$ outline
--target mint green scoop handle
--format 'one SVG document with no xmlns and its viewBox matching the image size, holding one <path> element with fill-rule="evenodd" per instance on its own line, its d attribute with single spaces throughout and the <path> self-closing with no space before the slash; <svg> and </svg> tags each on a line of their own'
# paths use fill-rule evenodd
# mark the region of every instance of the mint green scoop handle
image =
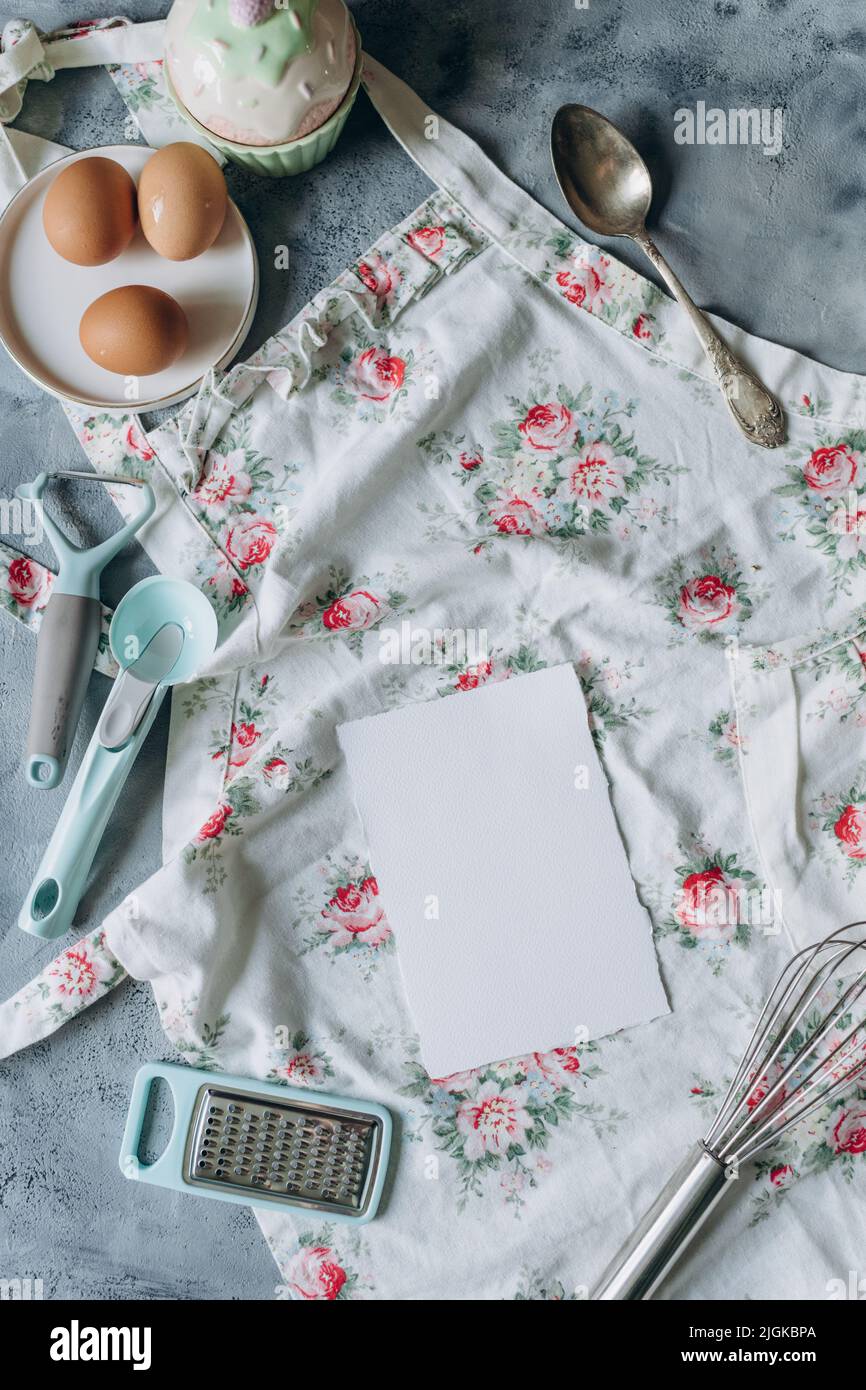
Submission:
<svg viewBox="0 0 866 1390">
<path fill-rule="evenodd" d="M 137 754 L 153 723 L 168 687 L 160 684 L 155 691 L 140 723 L 127 743 L 117 750 L 101 745 L 98 728 L 93 735 L 19 916 L 19 927 L 42 939 L 55 939 L 72 926 L 103 833 Z"/>
</svg>

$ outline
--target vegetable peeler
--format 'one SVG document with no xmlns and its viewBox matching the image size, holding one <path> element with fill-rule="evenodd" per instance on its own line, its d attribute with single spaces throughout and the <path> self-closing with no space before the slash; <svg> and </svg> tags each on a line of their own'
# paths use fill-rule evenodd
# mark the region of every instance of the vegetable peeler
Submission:
<svg viewBox="0 0 866 1390">
<path fill-rule="evenodd" d="M 214 611 L 202 592 L 191 583 L 155 575 L 138 583 L 124 597 L 113 616 L 109 636 L 112 650 L 121 667 L 20 914 L 19 927 L 34 935 L 52 940 L 71 927 L 99 842 L 133 763 L 153 723 L 169 686 L 190 679 L 216 647 L 217 623 Z"/>
<path fill-rule="evenodd" d="M 151 1063 L 136 1073 L 119 1159 L 123 1176 L 174 1190 L 255 1207 L 287 1206 L 326 1213 L 329 1220 L 360 1225 L 375 1217 L 385 1181 L 393 1126 L 389 1112 L 378 1103 L 337 1097 L 324 1093 L 208 1072 L 170 1063 Z M 159 1078 L 169 1086 L 175 1107 L 172 1134 L 160 1158 L 147 1165 L 140 1160 L 138 1150 L 152 1083 Z"/>
<path fill-rule="evenodd" d="M 68 751 L 77 725 L 99 641 L 101 618 L 98 583 L 103 569 L 152 514 L 156 504 L 150 485 L 134 477 L 71 470 L 40 474 L 32 482 L 18 486 L 16 495 L 40 504 L 41 519 L 60 564 L 38 633 L 36 665 L 26 757 L 26 778 L 32 785 L 45 789 L 55 788 L 63 778 Z M 48 482 L 70 478 L 138 487 L 144 498 L 141 510 L 112 536 L 87 550 L 72 543 L 47 513 L 41 501 Z"/>
</svg>

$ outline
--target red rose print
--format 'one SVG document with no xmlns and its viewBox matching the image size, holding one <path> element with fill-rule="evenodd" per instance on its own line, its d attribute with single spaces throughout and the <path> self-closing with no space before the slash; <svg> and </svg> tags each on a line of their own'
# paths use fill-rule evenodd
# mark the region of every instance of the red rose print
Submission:
<svg viewBox="0 0 866 1390">
<path fill-rule="evenodd" d="M 391 267 L 381 256 L 377 256 L 375 260 L 360 262 L 357 268 L 357 272 L 364 285 L 381 300 L 387 299 L 392 293 L 395 287 L 395 279 Z"/>
<path fill-rule="evenodd" d="M 434 258 L 440 254 L 445 245 L 445 228 L 441 226 L 417 228 L 408 234 L 407 240 L 413 248 L 429 258 Z"/>
<path fill-rule="evenodd" d="M 699 939 L 711 941 L 725 941 L 734 934 L 738 921 L 739 896 L 738 883 L 727 879 L 719 866 L 691 874 L 684 879 L 674 911 L 681 925 Z"/>
<path fill-rule="evenodd" d="M 837 496 L 854 486 L 858 471 L 858 457 L 851 452 L 846 445 L 840 443 L 836 446 L 819 448 L 814 450 L 803 470 L 803 477 L 808 487 L 824 495 Z"/>
<path fill-rule="evenodd" d="M 586 296 L 586 288 L 585 284 L 575 279 L 570 272 L 562 271 L 557 274 L 556 283 L 561 287 L 564 297 L 570 302 L 580 306 L 584 303 Z"/>
<path fill-rule="evenodd" d="M 19 556 L 10 562 L 8 569 L 8 589 L 18 606 L 37 610 L 45 605 L 54 577 L 47 571 L 25 556 Z"/>
<path fill-rule="evenodd" d="M 230 763 L 234 766 L 243 766 L 251 757 L 255 747 L 262 735 L 253 722 L 243 722 L 239 724 L 231 723 L 231 744 Z"/>
<path fill-rule="evenodd" d="M 746 1098 L 747 1109 L 752 1110 L 762 1103 L 778 1080 L 778 1076 L 770 1077 L 765 1075 L 758 1079 L 754 1076 L 750 1079 L 754 1084 L 752 1089 Z M 778 1109 L 785 1099 L 786 1091 L 784 1087 L 774 1096 L 772 1103 L 762 1113 L 765 1119 L 768 1114 Z M 780 1065 L 777 1063 L 777 1071 Z"/>
<path fill-rule="evenodd" d="M 355 364 L 354 371 L 356 389 L 360 397 L 379 402 L 386 400 L 404 384 L 406 362 L 400 357 L 388 355 L 384 350 L 371 347 L 360 354 Z"/>
<path fill-rule="evenodd" d="M 204 506 L 220 507 L 229 502 L 243 502 L 252 492 L 252 480 L 245 468 L 245 455 L 243 450 L 236 450 L 224 457 L 214 454 L 209 455 L 204 472 L 192 495 L 198 503 Z"/>
<path fill-rule="evenodd" d="M 56 989 L 62 995 L 78 998 L 83 998 L 93 993 L 97 983 L 97 974 L 92 960 L 85 949 L 78 947 L 67 950 L 48 973 L 57 981 Z"/>
<path fill-rule="evenodd" d="M 381 604 L 379 599 L 367 591 L 358 590 L 340 598 L 326 608 L 322 615 L 323 626 L 330 630 L 363 630 L 375 623 L 380 615 Z"/>
<path fill-rule="evenodd" d="M 562 446 L 572 424 L 572 415 L 568 408 L 557 401 L 533 406 L 518 427 L 519 431 L 531 446 L 540 451 L 555 452 Z"/>
<path fill-rule="evenodd" d="M 866 1153 L 866 1102 L 852 1102 L 842 1112 L 833 1130 L 836 1153 L 849 1153 L 853 1154 Z"/>
<path fill-rule="evenodd" d="M 595 504 L 604 502 L 624 491 L 625 460 L 617 456 L 609 445 L 601 442 L 593 442 L 585 445 L 575 458 L 567 460 L 563 467 L 567 474 L 569 492 L 581 500 Z"/>
<path fill-rule="evenodd" d="M 483 452 L 479 449 L 470 453 L 462 452 L 459 456 L 459 463 L 461 468 L 468 472 L 473 471 L 480 467 L 483 461 Z"/>
<path fill-rule="evenodd" d="M 128 427 L 125 436 L 125 441 L 129 450 L 137 455 L 145 462 L 152 460 L 155 455 L 146 438 L 133 421 Z"/>
<path fill-rule="evenodd" d="M 564 298 L 579 307 L 585 307 L 590 313 L 611 299 L 611 288 L 593 266 L 583 266 L 574 272 L 565 270 L 558 273 L 555 278 Z M 605 266 L 610 263 L 602 257 L 600 264 Z"/>
<path fill-rule="evenodd" d="M 264 563 L 270 554 L 277 538 L 277 531 L 272 522 L 260 517 L 249 517 L 231 527 L 227 534 L 225 542 L 226 553 L 242 570 Z"/>
<path fill-rule="evenodd" d="M 847 805 L 834 825 L 834 832 L 845 848 L 846 855 L 853 859 L 866 859 L 866 808 Z"/>
<path fill-rule="evenodd" d="M 771 1169 L 769 1176 L 772 1184 L 778 1188 L 783 1188 L 789 1185 L 794 1179 L 796 1175 L 791 1165 L 779 1165 Z"/>
<path fill-rule="evenodd" d="M 337 907 L 340 911 L 349 912 L 353 911 L 361 905 L 363 899 L 360 889 L 354 884 L 338 887 L 334 896 L 330 901 L 330 905 Z"/>
<path fill-rule="evenodd" d="M 633 336 L 639 340 L 648 341 L 652 339 L 652 321 L 650 316 L 642 313 L 636 317 L 632 326 L 632 330 Z"/>
<path fill-rule="evenodd" d="M 276 1068 L 279 1077 L 284 1080 L 296 1085 L 307 1086 L 321 1086 L 327 1078 L 327 1072 L 321 1058 L 311 1053 L 298 1051 L 294 1053 L 282 1064 Z"/>
<path fill-rule="evenodd" d="M 221 834 L 229 817 L 233 814 L 232 807 L 228 804 L 224 803 L 217 808 L 200 829 L 196 837 L 199 843 L 203 843 L 208 840 L 218 838 Z"/>
<path fill-rule="evenodd" d="M 391 934 L 390 926 L 378 900 L 379 892 L 377 880 L 372 876 L 368 876 L 359 883 L 350 883 L 338 887 L 321 915 L 325 923 L 321 930 L 331 933 L 331 944 L 336 948 L 344 947 L 357 943 L 377 947 L 386 942 Z"/>
<path fill-rule="evenodd" d="M 346 1272 L 336 1261 L 330 1248 L 323 1246 L 306 1246 L 300 1248 L 289 1264 L 288 1271 L 288 1281 L 291 1288 L 304 1300 L 336 1300 L 346 1281 Z"/>
<path fill-rule="evenodd" d="M 287 782 L 289 770 L 288 765 L 284 759 L 280 757 L 274 757 L 267 762 L 263 769 L 263 775 L 266 781 L 274 784 L 278 786 Z"/>
<path fill-rule="evenodd" d="M 511 534 L 525 536 L 544 533 L 547 528 L 543 517 L 539 509 L 544 503 L 543 494 L 537 489 L 531 489 L 528 497 L 520 497 L 507 489 L 496 500 L 489 510 L 489 515 L 496 529 L 502 534 Z"/>
<path fill-rule="evenodd" d="M 740 606 L 735 589 L 716 575 L 709 574 L 694 579 L 683 585 L 680 591 L 677 617 L 684 627 L 691 630 L 717 626 L 740 615 Z"/>
<path fill-rule="evenodd" d="M 492 673 L 493 667 L 493 662 L 489 660 L 468 669 L 459 675 L 455 683 L 455 689 L 464 691 L 474 689 L 486 683 Z"/>
<path fill-rule="evenodd" d="M 525 1098 L 518 1086 L 500 1090 L 495 1081 L 488 1081 L 481 1086 L 473 1097 L 462 1102 L 457 1112 L 456 1121 L 457 1130 L 464 1137 L 464 1155 L 470 1161 L 477 1161 L 489 1153 L 496 1155 L 506 1153 L 512 1144 L 521 1144 L 533 1122 L 525 1106 Z"/>
</svg>

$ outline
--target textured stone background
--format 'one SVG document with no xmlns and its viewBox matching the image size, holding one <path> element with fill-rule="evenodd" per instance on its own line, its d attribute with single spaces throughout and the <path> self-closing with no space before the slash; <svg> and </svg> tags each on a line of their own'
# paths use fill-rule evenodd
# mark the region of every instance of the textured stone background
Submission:
<svg viewBox="0 0 866 1390">
<path fill-rule="evenodd" d="M 837 0 L 831 8 L 805 0 L 590 0 L 586 11 L 567 0 L 350 0 L 367 49 L 405 78 L 439 111 L 469 132 L 514 179 L 559 216 L 563 212 L 547 155 L 549 120 L 560 102 L 576 99 L 599 108 L 624 125 L 652 166 L 659 187 L 654 216 L 660 241 L 699 303 L 843 370 L 864 372 L 863 233 L 866 192 L 866 112 L 862 103 L 866 20 L 860 0 Z M 128 983 L 76 1023 L 0 1068 L 0 1277 L 41 1276 L 47 1297 L 270 1298 L 276 1271 L 248 1210 L 177 1197 L 128 1183 L 118 1174 L 116 1156 L 131 1077 L 141 1061 L 170 1055 L 147 987 Z M 248 348 L 255 347 L 384 230 L 408 213 L 430 191 L 425 179 L 392 141 L 362 95 L 330 162 L 302 178 L 275 184 L 229 169 L 230 189 L 251 225 L 261 256 L 264 287 Z M 16 930 L 15 917 L 60 807 L 63 791 L 34 794 L 19 774 L 33 670 L 33 641 L 3 618 L 0 622 L 1 770 L 4 812 L 0 986 L 3 998 L 24 983 L 53 952 Z M 101 849 L 98 875 L 78 923 L 83 932 L 157 867 L 159 854 L 159 800 L 167 721 L 164 715 L 147 744 Z M 0 355 L 0 497 L 43 467 L 80 466 L 82 460 L 60 409 Z M 75 148 L 121 140 L 125 109 L 105 73 L 85 70 L 30 86 L 20 126 Z M 757 148 L 676 146 L 672 113 L 701 99 L 711 105 L 785 108 L 785 149 L 777 160 Z M 109 603 L 151 569 L 141 551 L 121 557 L 106 574 L 103 594 Z M 112 509 L 94 488 L 76 495 L 84 534 L 112 529 Z M 44 30 L 85 15 L 88 5 L 32 2 L 23 7 Z M 76 764 L 108 688 L 104 678 L 95 675 L 72 763 Z M 164 13 L 159 0 L 127 0 L 126 14 L 146 20 Z M 274 271 L 271 248 L 285 242 L 292 248 L 290 270 Z M 615 244 L 616 254 L 645 270 L 628 246 Z"/>
</svg>

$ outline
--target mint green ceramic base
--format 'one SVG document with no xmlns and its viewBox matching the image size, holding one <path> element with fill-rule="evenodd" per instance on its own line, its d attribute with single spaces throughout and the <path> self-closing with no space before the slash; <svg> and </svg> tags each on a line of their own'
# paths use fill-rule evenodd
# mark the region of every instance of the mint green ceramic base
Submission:
<svg viewBox="0 0 866 1390">
<path fill-rule="evenodd" d="M 252 146 L 235 143 L 219 137 L 196 120 L 181 102 L 173 86 L 167 64 L 164 70 L 167 90 L 182 117 L 198 135 L 206 140 L 233 162 L 258 174 L 270 177 L 281 177 L 299 174 L 307 171 L 322 161 L 330 152 L 339 138 L 356 98 L 360 83 L 363 58 L 360 35 L 355 27 L 356 57 L 351 83 L 341 104 L 329 119 L 318 129 L 298 139 L 275 146 Z"/>
</svg>

